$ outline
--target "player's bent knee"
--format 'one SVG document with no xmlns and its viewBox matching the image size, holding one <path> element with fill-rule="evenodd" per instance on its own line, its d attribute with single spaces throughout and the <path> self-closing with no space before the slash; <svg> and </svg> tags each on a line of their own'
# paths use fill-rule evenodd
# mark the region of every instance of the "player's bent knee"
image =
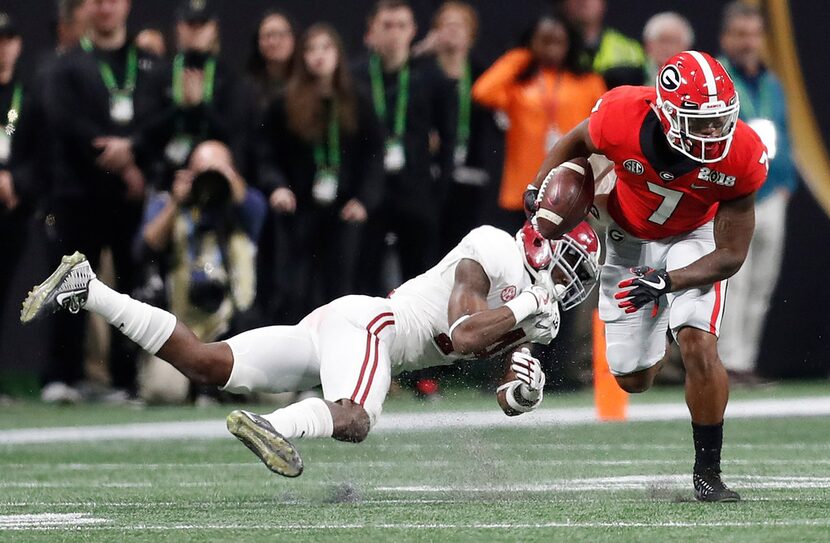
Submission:
<svg viewBox="0 0 830 543">
<path fill-rule="evenodd" d="M 332 411 L 334 425 L 333 438 L 341 441 L 355 443 L 359 443 L 366 439 L 371 428 L 370 416 L 363 406 L 352 401 L 343 399 L 333 403 L 339 407 Z"/>
<path fill-rule="evenodd" d="M 615 376 L 618 385 L 625 391 L 629 393 L 641 393 L 646 391 L 651 387 L 653 379 L 640 375 L 626 375 L 622 376 Z"/>
</svg>

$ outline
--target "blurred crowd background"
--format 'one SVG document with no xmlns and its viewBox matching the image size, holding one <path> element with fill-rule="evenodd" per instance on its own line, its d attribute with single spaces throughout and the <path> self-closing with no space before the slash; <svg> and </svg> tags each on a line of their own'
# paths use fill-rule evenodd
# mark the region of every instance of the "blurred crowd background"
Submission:
<svg viewBox="0 0 830 543">
<path fill-rule="evenodd" d="M 137 298 L 171 310 L 207 342 L 256 326 L 296 322 L 312 309 L 348 292 L 383 296 L 401 282 L 426 270 L 475 226 L 490 223 L 514 233 L 524 220 L 520 198 L 552 143 L 587 116 L 602 92 L 619 85 L 652 85 L 658 68 L 673 54 L 692 47 L 717 54 L 737 83 L 744 117 L 764 139 L 772 156 L 769 181 L 758 194 L 756 234 L 748 262 L 730 285 L 721 355 L 736 384 L 758 385 L 779 377 L 826 375 L 830 363 L 820 341 L 830 326 L 823 311 L 805 308 L 787 295 L 813 289 L 790 265 L 815 244 L 787 242 L 806 230 L 827 232 L 827 218 L 800 181 L 793 159 L 786 94 L 764 57 L 768 25 L 757 3 L 707 2 L 705 14 L 684 2 L 624 2 L 581 0 L 488 2 L 382 0 L 378 2 L 219 0 L 15 0 L 0 12 L 0 133 L 0 393 L 38 395 L 45 401 L 217 401 L 216 392 L 194 388 L 166 364 L 148 357 L 97 322 L 65 314 L 23 330 L 14 318 L 26 289 L 46 275 L 64 253 L 82 250 L 107 282 Z M 567 317 L 560 339 L 543 353 L 552 387 L 579 387 L 591 373 L 590 303 Z M 437 397 L 445 383 L 488 384 L 487 366 L 470 364 L 454 369 L 403 376 L 400 384 L 422 396 Z M 787 217 L 795 199 L 799 217 Z M 822 257 L 806 254 L 820 268 Z M 790 353 L 790 359 L 763 355 Z"/>
</svg>

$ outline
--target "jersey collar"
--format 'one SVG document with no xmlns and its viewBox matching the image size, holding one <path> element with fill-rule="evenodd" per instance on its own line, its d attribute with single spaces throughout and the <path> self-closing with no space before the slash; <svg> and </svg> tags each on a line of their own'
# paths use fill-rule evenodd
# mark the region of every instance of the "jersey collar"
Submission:
<svg viewBox="0 0 830 543">
<path fill-rule="evenodd" d="M 662 181 L 667 183 L 697 169 L 701 165 L 692 159 L 672 150 L 668 143 L 660 121 L 655 112 L 649 111 L 645 118 L 640 131 L 640 144 L 643 155 L 658 174 L 667 173 L 672 175 L 667 179 L 662 175 L 658 175 Z"/>
</svg>

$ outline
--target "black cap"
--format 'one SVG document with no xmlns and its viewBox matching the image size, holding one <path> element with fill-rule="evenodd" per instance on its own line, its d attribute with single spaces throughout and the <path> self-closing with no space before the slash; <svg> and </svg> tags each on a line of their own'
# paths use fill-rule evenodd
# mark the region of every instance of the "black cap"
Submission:
<svg viewBox="0 0 830 543">
<path fill-rule="evenodd" d="M 19 36 L 19 33 L 10 15 L 6 12 L 0 11 L 0 36 L 7 37 L 12 37 Z"/>
<path fill-rule="evenodd" d="M 205 22 L 217 19 L 216 9 L 214 3 L 210 0 L 183 0 L 177 10 L 176 14 L 178 21 L 197 22 L 195 21 Z"/>
</svg>

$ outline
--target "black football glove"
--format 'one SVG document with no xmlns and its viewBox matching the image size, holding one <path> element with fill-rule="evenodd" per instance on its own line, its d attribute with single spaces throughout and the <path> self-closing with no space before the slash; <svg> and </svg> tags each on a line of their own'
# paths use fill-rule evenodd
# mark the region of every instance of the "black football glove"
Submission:
<svg viewBox="0 0 830 543">
<path fill-rule="evenodd" d="M 538 205 L 536 201 L 540 190 L 532 184 L 529 184 L 523 195 L 523 205 L 526 217 L 529 221 L 534 214 L 538 210 Z"/>
<path fill-rule="evenodd" d="M 634 313 L 649 303 L 654 302 L 652 317 L 656 316 L 659 306 L 659 298 L 671 291 L 671 282 L 668 272 L 664 269 L 656 270 L 647 266 L 642 266 L 629 269 L 636 276 L 620 282 L 617 287 L 627 290 L 622 290 L 615 295 L 615 299 L 622 300 L 617 306 L 624 309 L 626 313 Z"/>
</svg>

